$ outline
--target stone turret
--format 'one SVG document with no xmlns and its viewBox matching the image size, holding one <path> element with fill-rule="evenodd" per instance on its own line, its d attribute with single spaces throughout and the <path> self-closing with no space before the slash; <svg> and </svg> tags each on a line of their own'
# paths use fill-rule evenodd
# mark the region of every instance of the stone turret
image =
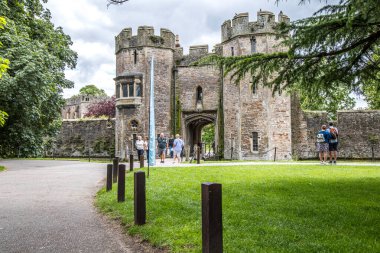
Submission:
<svg viewBox="0 0 380 253">
<path fill-rule="evenodd" d="M 175 49 L 175 35 L 169 30 L 164 28 L 160 29 L 160 35 L 155 35 L 154 27 L 150 26 L 140 26 L 138 28 L 137 35 L 132 35 L 132 28 L 126 28 L 121 31 L 119 35 L 115 37 L 115 53 L 117 53 L 122 49 L 134 47 L 155 47 Z"/>
<path fill-rule="evenodd" d="M 228 20 L 223 23 L 221 27 L 221 37 L 222 43 L 231 39 L 238 36 L 252 35 L 264 33 L 275 33 L 274 28 L 279 22 L 284 22 L 289 23 L 290 21 L 289 17 L 280 12 L 278 16 L 278 23 L 275 19 L 275 15 L 272 12 L 259 10 L 257 13 L 257 21 L 249 22 L 249 13 L 244 13 L 236 14 L 232 20 Z"/>
</svg>

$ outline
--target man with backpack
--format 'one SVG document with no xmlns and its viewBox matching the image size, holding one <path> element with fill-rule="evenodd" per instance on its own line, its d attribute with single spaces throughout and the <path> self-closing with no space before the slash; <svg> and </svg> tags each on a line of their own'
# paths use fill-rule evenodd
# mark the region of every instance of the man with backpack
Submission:
<svg viewBox="0 0 380 253">
<path fill-rule="evenodd" d="M 336 165 L 337 156 L 338 138 L 338 129 L 335 127 L 334 127 L 332 122 L 329 123 L 329 128 L 328 130 L 331 136 L 331 138 L 329 141 L 329 152 L 330 162 L 329 160 L 330 165 Z"/>
<path fill-rule="evenodd" d="M 326 165 L 327 157 L 327 153 L 329 149 L 329 140 L 331 139 L 331 135 L 330 134 L 326 129 L 327 128 L 326 125 L 322 125 L 321 129 L 317 134 L 317 148 L 319 153 L 320 163 L 322 165 Z"/>
</svg>

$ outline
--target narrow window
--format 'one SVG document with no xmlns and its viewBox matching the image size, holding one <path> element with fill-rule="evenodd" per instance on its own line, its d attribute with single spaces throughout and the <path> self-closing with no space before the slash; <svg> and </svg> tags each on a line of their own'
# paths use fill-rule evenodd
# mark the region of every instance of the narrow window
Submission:
<svg viewBox="0 0 380 253">
<path fill-rule="evenodd" d="M 116 98 L 120 98 L 120 84 L 117 84 L 116 87 Z"/>
<path fill-rule="evenodd" d="M 197 96 L 197 101 L 195 102 L 199 103 L 197 102 L 202 102 L 203 96 L 203 92 L 202 87 L 198 86 L 197 89 L 197 94 L 196 92 Z"/>
<path fill-rule="evenodd" d="M 129 93 L 129 97 L 134 97 L 134 84 L 133 83 L 129 83 L 128 86 Z"/>
<path fill-rule="evenodd" d="M 132 120 L 131 123 L 131 127 L 132 131 L 136 131 L 138 127 L 138 122 L 136 120 Z"/>
<path fill-rule="evenodd" d="M 256 38 L 252 38 L 251 41 L 251 53 L 256 53 L 257 52 L 256 45 Z"/>
<path fill-rule="evenodd" d="M 231 47 L 231 56 L 234 56 L 234 47 Z"/>
<path fill-rule="evenodd" d="M 128 97 L 128 85 L 126 83 L 122 83 L 122 89 L 123 97 Z"/>
<path fill-rule="evenodd" d="M 252 132 L 252 146 L 253 144 L 252 150 L 254 151 L 258 151 L 258 132 Z"/>
<path fill-rule="evenodd" d="M 252 92 L 252 94 L 257 94 L 257 84 L 253 82 L 252 82 L 251 86 Z"/>
<path fill-rule="evenodd" d="M 137 64 L 137 52 L 135 49 L 133 54 L 134 58 L 134 64 Z"/>
<path fill-rule="evenodd" d="M 136 96 L 138 97 L 142 97 L 142 87 L 141 83 L 137 83 L 139 84 L 136 84 Z"/>
</svg>

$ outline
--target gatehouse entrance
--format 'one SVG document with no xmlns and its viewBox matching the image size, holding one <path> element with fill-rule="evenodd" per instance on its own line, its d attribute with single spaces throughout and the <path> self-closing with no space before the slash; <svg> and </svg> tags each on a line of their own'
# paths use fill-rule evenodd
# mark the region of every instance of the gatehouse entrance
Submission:
<svg viewBox="0 0 380 253">
<path fill-rule="evenodd" d="M 190 146 L 190 154 L 193 154 L 194 150 L 194 145 L 199 145 L 202 141 L 202 128 L 210 124 L 214 124 L 215 128 L 215 131 L 217 128 L 216 115 L 217 115 L 216 111 L 212 111 L 214 112 L 199 112 L 195 113 L 185 114 L 185 128 L 184 139 L 186 143 L 186 144 Z M 216 143 L 217 141 L 217 132 L 216 130 L 215 135 L 214 139 Z"/>
</svg>

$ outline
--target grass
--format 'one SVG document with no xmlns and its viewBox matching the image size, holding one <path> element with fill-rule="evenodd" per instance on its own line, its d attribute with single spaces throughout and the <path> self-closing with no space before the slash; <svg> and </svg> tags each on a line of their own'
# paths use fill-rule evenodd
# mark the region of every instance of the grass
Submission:
<svg viewBox="0 0 380 253">
<path fill-rule="evenodd" d="M 0 166 L 0 172 L 5 171 L 5 167 L 4 166 Z"/>
<path fill-rule="evenodd" d="M 222 183 L 223 195 L 223 228 L 224 252 L 380 252 L 380 167 L 337 166 L 267 165 L 256 166 L 169 168 L 152 168 L 146 187 L 147 193 L 147 224 L 143 226 L 133 226 L 133 174 L 128 172 L 126 180 L 126 203 L 116 203 L 116 183 L 111 192 L 99 191 L 95 203 L 101 211 L 120 220 L 130 234 L 137 235 L 156 246 L 167 248 L 174 252 L 201 252 L 201 228 L 200 183 L 205 182 L 215 182 Z"/>
</svg>

